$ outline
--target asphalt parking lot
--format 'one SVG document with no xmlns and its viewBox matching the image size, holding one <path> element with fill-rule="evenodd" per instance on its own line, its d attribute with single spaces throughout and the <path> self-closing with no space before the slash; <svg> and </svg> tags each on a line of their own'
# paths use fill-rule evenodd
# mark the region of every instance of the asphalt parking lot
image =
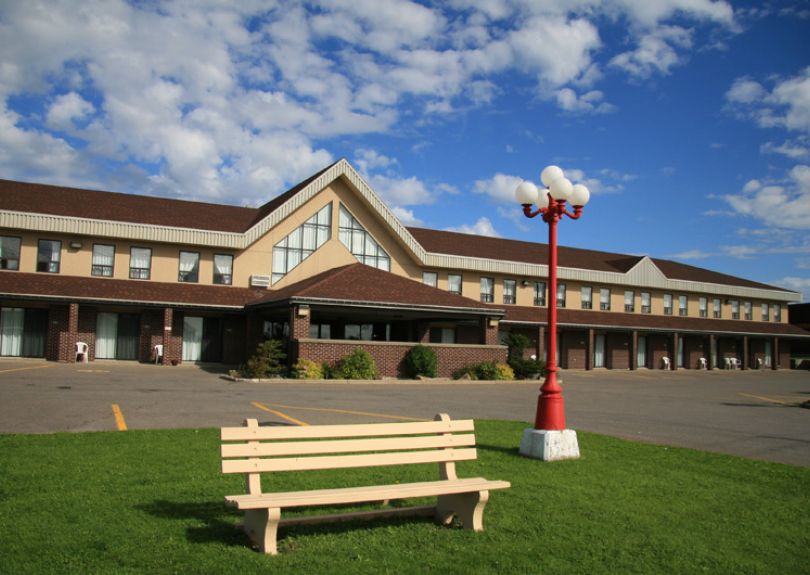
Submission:
<svg viewBox="0 0 810 575">
<path fill-rule="evenodd" d="M 262 423 L 294 425 L 431 419 L 438 412 L 448 412 L 453 418 L 504 419 L 529 422 L 533 420 L 539 382 L 524 383 L 430 382 L 312 383 L 289 381 L 274 383 L 233 382 L 223 378 L 222 370 L 193 366 L 176 367 L 99 361 L 89 364 L 62 364 L 33 360 L 0 360 L 0 433 L 36 433 L 128 430 L 158 428 L 198 428 L 240 424 L 245 417 L 258 418 Z M 810 467 L 810 410 L 798 407 L 810 398 L 810 372 L 804 371 L 670 371 L 637 371 L 561 371 L 568 427 L 578 430 L 590 431 L 655 443 L 694 448 Z"/>
</svg>

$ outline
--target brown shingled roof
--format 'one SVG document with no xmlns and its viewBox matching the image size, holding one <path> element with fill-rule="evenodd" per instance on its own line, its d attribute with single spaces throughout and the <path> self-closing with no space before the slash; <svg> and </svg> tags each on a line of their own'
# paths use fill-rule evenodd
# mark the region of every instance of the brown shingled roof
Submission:
<svg viewBox="0 0 810 575">
<path fill-rule="evenodd" d="M 597 326 L 626 329 L 678 331 L 688 332 L 695 331 L 720 334 L 725 333 L 773 335 L 810 337 L 810 333 L 794 325 L 781 323 L 697 318 L 616 312 L 608 312 L 568 309 L 558 309 L 558 324 L 570 326 L 581 325 L 583 328 Z M 507 314 L 502 321 L 519 323 L 548 324 L 548 310 L 544 307 L 504 306 Z"/>
<path fill-rule="evenodd" d="M 548 245 L 546 244 L 420 228 L 407 229 L 428 252 L 469 257 L 475 257 L 542 265 L 548 265 Z M 558 265 L 562 267 L 621 273 L 626 273 L 642 260 L 644 256 L 638 256 L 558 246 Z M 791 292 L 784 289 L 672 261 L 660 259 L 651 259 L 667 278 L 672 279 Z"/>
<path fill-rule="evenodd" d="M 0 179 L 0 210 L 4 210 L 153 225 L 239 233 L 244 232 L 267 216 L 331 167 L 332 164 L 271 200 L 259 208 L 251 208 L 112 192 L 98 191 L 59 186 L 20 182 Z"/>
<path fill-rule="evenodd" d="M 419 282 L 359 263 L 355 263 L 329 270 L 278 290 L 272 290 L 260 299 L 251 303 L 252 306 L 286 301 L 292 299 L 347 303 L 351 302 L 356 303 L 433 308 L 455 309 L 490 315 L 503 315 L 502 310 L 469 298 L 425 285 Z"/>
<path fill-rule="evenodd" d="M 111 301 L 123 303 L 136 303 L 142 305 L 165 305 L 176 304 L 192 306 L 231 308 L 241 308 L 265 294 L 267 290 L 222 286 L 99 278 L 90 278 L 38 273 L 27 273 L 12 271 L 0 271 L 0 295 L 5 297 L 62 299 L 74 301 Z"/>
</svg>

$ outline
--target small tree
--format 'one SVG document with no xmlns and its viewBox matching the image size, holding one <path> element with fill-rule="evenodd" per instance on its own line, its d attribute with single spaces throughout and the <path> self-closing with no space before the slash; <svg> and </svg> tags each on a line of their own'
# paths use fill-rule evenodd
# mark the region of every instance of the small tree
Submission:
<svg viewBox="0 0 810 575">
<path fill-rule="evenodd" d="M 435 352 L 432 348 L 422 345 L 416 345 L 409 350 L 404 360 L 404 371 L 406 376 L 413 378 L 420 376 L 432 377 L 436 377 L 437 373 L 437 357 Z"/>
<path fill-rule="evenodd" d="M 283 341 L 270 339 L 265 341 L 258 345 L 256 352 L 247 362 L 245 368 L 245 376 L 252 378 L 262 378 L 282 374 L 286 368 L 286 354 Z"/>
<path fill-rule="evenodd" d="M 524 349 L 529 345 L 530 341 L 525 335 L 517 333 L 510 333 L 505 340 L 508 347 L 508 357 L 507 362 L 514 372 L 516 378 L 523 379 L 536 377 L 544 371 L 546 363 L 541 360 L 535 360 L 524 358 Z"/>
</svg>

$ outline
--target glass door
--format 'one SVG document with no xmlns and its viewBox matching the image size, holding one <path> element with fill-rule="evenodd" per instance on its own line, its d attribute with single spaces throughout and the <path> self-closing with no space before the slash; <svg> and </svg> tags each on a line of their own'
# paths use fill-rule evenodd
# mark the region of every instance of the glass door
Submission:
<svg viewBox="0 0 810 575">
<path fill-rule="evenodd" d="M 598 368 L 605 367 L 605 334 L 596 334 L 594 340 L 593 367 Z"/>
<path fill-rule="evenodd" d="M 134 314 L 118 314 L 118 321 L 116 337 L 116 349 L 115 358 L 121 360 L 136 360 L 138 356 L 139 326 L 139 316 Z"/>
<path fill-rule="evenodd" d="M 44 357 L 46 344 L 48 323 L 48 310 L 44 309 L 26 309 L 24 316 L 24 327 L 23 332 L 22 355 L 25 357 Z"/>
<path fill-rule="evenodd" d="M 24 316 L 24 309 L 3 307 L 0 311 L 0 355 L 5 356 L 20 356 L 22 353 Z"/>
<path fill-rule="evenodd" d="M 98 359 L 116 359 L 118 323 L 118 313 L 99 312 L 97 316 L 96 339 L 96 350 L 95 357 Z"/>
<path fill-rule="evenodd" d="M 202 354 L 203 322 L 203 317 L 184 316 L 184 320 L 182 358 L 185 361 L 200 361 Z"/>
<path fill-rule="evenodd" d="M 637 367 L 642 368 L 647 367 L 647 339 L 646 335 L 639 335 L 637 339 Z"/>
</svg>

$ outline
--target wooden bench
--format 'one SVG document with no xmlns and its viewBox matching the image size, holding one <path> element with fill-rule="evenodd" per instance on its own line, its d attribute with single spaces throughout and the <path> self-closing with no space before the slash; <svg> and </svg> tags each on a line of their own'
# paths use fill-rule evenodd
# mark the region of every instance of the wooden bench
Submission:
<svg viewBox="0 0 810 575">
<path fill-rule="evenodd" d="M 226 496 L 226 503 L 245 512 L 243 529 L 262 552 L 275 555 L 278 526 L 330 520 L 363 519 L 406 514 L 432 515 L 439 522 L 449 524 L 457 516 L 465 528 L 483 531 L 483 512 L 491 490 L 511 487 L 509 482 L 487 480 L 483 478 L 457 478 L 454 462 L 477 459 L 473 420 L 452 420 L 445 414 L 438 414 L 433 422 L 363 424 L 289 427 L 260 427 L 255 419 L 247 419 L 244 427 L 226 427 L 221 429 L 222 473 L 245 473 L 247 494 Z M 385 466 L 439 463 L 439 480 L 425 482 L 294 491 L 276 491 L 263 493 L 260 473 Z M 435 505 L 297 518 L 281 520 L 281 509 L 294 507 L 354 504 L 433 496 L 438 498 Z"/>
</svg>

